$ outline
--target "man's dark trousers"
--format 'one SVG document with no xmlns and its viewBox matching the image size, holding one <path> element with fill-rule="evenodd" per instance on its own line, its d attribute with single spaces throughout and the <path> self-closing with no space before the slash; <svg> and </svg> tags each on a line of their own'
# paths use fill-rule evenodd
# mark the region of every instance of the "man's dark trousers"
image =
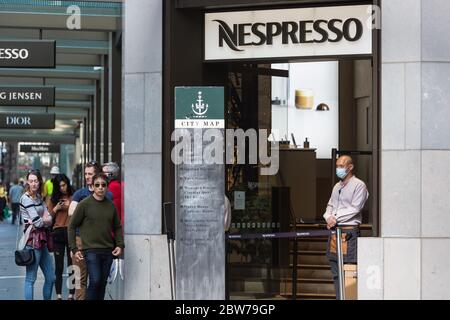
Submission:
<svg viewBox="0 0 450 320">
<path fill-rule="evenodd" d="M 86 300 L 104 300 L 105 292 L 107 281 L 110 271 L 111 266 L 113 261 L 112 249 L 107 249 L 103 250 L 87 250 L 84 255 L 85 257 L 89 280 L 86 296 Z"/>
</svg>

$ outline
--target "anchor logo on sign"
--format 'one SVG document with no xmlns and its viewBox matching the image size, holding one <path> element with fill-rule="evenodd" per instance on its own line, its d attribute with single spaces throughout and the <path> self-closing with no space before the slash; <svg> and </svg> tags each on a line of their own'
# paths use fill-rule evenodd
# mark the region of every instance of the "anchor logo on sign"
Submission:
<svg viewBox="0 0 450 320">
<path fill-rule="evenodd" d="M 197 99 L 195 104 L 192 104 L 192 109 L 195 114 L 198 118 L 202 118 L 206 116 L 202 116 L 207 112 L 209 106 L 207 105 L 209 104 L 205 104 L 203 99 L 202 98 L 202 93 L 200 90 L 198 93 L 198 99 Z"/>
</svg>

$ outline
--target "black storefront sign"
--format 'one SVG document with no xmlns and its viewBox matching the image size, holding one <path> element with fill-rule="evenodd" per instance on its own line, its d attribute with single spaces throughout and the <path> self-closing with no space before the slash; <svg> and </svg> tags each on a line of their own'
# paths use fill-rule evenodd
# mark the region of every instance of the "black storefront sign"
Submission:
<svg viewBox="0 0 450 320">
<path fill-rule="evenodd" d="M 21 113 L 0 113 L 0 128 L 3 129 L 55 129 L 55 113 L 47 114 L 35 114 L 27 113 L 29 114 Z"/>
<path fill-rule="evenodd" d="M 0 105 L 19 106 L 54 106 L 55 100 L 55 87 L 0 87 Z"/>
<path fill-rule="evenodd" d="M 37 145 L 27 144 L 24 144 L 20 145 L 20 152 L 37 153 L 59 153 L 60 151 L 60 145 L 53 145 L 55 144 L 49 145 Z"/>
<path fill-rule="evenodd" d="M 56 56 L 55 52 L 56 44 L 56 40 L 14 41 L 9 40 L 7 41 L 0 41 L 0 67 L 22 68 L 55 68 L 56 60 L 55 62 Z"/>
</svg>

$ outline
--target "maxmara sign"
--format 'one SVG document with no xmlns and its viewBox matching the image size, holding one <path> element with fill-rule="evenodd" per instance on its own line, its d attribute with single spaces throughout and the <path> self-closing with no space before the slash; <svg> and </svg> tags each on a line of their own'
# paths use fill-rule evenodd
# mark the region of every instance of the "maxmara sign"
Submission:
<svg viewBox="0 0 450 320">
<path fill-rule="evenodd" d="M 20 152 L 35 153 L 59 153 L 60 151 L 60 147 L 61 146 L 52 144 L 48 145 L 25 144 L 24 144 L 21 144 L 19 150 Z"/>
<path fill-rule="evenodd" d="M 348 6 L 290 9 L 205 13 L 205 61 L 224 60 L 276 58 L 283 57 L 309 57 L 343 55 L 367 55 L 372 53 L 372 5 L 361 5 L 357 6 Z"/>
</svg>

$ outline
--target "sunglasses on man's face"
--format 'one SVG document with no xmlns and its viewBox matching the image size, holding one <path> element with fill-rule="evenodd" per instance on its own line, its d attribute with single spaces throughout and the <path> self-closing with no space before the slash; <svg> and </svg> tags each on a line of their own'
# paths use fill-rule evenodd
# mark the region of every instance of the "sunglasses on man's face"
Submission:
<svg viewBox="0 0 450 320">
<path fill-rule="evenodd" d="M 106 188 L 107 184 L 105 183 L 96 183 L 93 185 L 97 188 L 101 187 L 100 186 L 104 188 Z"/>
</svg>

